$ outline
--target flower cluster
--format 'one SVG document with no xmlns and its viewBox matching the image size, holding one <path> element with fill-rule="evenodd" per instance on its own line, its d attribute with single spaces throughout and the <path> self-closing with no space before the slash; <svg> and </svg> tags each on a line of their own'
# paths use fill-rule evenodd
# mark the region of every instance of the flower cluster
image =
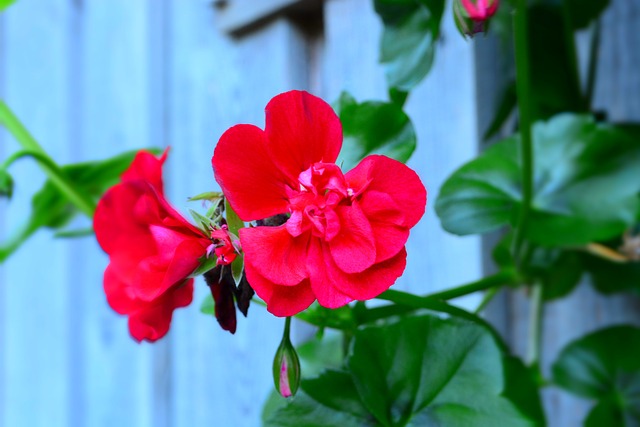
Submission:
<svg viewBox="0 0 640 427">
<path fill-rule="evenodd" d="M 390 287 L 403 272 L 406 262 L 405 244 L 410 230 L 424 214 L 427 192 L 415 172 L 399 162 L 383 156 L 370 155 L 346 175 L 335 163 L 342 145 L 342 125 L 329 105 L 306 92 L 292 91 L 277 96 L 266 106 L 266 125 L 264 130 L 250 125 L 236 125 L 223 134 L 216 147 L 212 162 L 215 177 L 229 203 L 241 219 L 256 225 L 240 229 L 239 238 L 230 233 L 223 219 L 214 219 L 207 235 L 187 221 L 168 204 L 163 195 L 162 168 L 166 153 L 159 159 L 146 152 L 139 153 L 119 184 L 110 189 L 100 201 L 94 219 L 97 240 L 111 259 L 103 279 L 108 302 L 115 311 L 129 316 L 129 328 L 134 339 L 155 341 L 167 333 L 174 309 L 188 305 L 192 301 L 193 279 L 189 278 L 203 260 L 215 253 L 217 265 L 204 275 L 216 302 L 215 313 L 221 327 L 233 333 L 236 327 L 235 305 L 245 316 L 254 290 L 266 303 L 269 311 L 278 316 L 291 316 L 305 309 L 316 300 L 325 307 L 336 308 L 355 300 L 365 300 L 375 297 Z M 231 265 L 242 248 L 244 259 L 244 273 L 238 286 L 233 279 Z"/>
</svg>

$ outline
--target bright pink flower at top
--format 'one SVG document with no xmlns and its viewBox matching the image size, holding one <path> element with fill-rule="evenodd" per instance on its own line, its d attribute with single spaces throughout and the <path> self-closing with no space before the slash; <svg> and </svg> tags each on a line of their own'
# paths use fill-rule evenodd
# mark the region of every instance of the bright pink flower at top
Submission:
<svg viewBox="0 0 640 427">
<path fill-rule="evenodd" d="M 210 245 L 207 251 L 208 256 L 212 252 L 214 252 L 217 258 L 216 264 L 220 265 L 230 265 L 235 259 L 240 249 L 240 244 L 237 240 L 237 237 L 231 235 L 228 230 L 228 226 L 226 224 L 211 232 L 211 237 L 214 243 Z"/>
<path fill-rule="evenodd" d="M 417 174 L 400 162 L 378 155 L 369 156 L 345 175 L 335 163 L 342 144 L 342 129 L 340 121 L 329 105 L 320 99 L 305 92 L 291 91 L 274 97 L 266 107 L 266 124 L 264 130 L 251 125 L 237 125 L 226 131 L 217 144 L 212 161 L 215 177 L 232 206 L 242 220 L 251 221 L 286 213 L 291 215 L 283 225 L 273 227 L 259 226 L 240 230 L 247 279 L 258 295 L 265 301 L 270 312 L 279 316 L 289 316 L 304 310 L 315 300 L 325 307 L 336 308 L 353 301 L 373 298 L 390 287 L 403 272 L 406 262 L 405 244 L 410 230 L 424 214 L 426 200 L 426 191 Z"/>
<path fill-rule="evenodd" d="M 170 206 L 163 196 L 162 165 L 166 158 L 166 153 L 159 159 L 147 152 L 139 152 L 130 166 L 121 177 L 121 182 L 107 191 L 98 204 L 94 218 L 94 227 L 99 244 L 109 256 L 110 262 L 104 274 L 104 287 L 108 302 L 115 311 L 129 316 L 129 331 L 135 339 L 154 341 L 165 335 L 169 328 L 174 309 L 191 304 L 193 292 L 193 279 L 187 278 L 199 265 L 198 259 L 204 255 L 211 241 Z"/>
<path fill-rule="evenodd" d="M 494 15 L 498 8 L 499 4 L 499 0 L 460 0 L 469 18 L 475 21 L 484 21 L 488 19 Z"/>
</svg>

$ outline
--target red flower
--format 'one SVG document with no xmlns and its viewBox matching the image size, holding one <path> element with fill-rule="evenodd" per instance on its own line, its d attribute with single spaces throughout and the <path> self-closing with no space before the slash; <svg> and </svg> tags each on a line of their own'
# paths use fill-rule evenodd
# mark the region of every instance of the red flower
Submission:
<svg viewBox="0 0 640 427">
<path fill-rule="evenodd" d="M 256 292 L 266 303 L 270 312 L 279 316 L 289 316 L 304 310 L 316 299 L 325 307 L 336 308 L 354 300 L 364 300 L 372 298 L 389 288 L 402 273 L 406 262 L 405 244 L 410 230 L 424 214 L 426 200 L 426 191 L 417 174 L 401 163 L 383 156 L 370 155 L 345 175 L 335 163 L 342 144 L 341 122 L 327 103 L 305 92 L 292 91 L 274 97 L 266 107 L 266 125 L 264 131 L 252 125 L 237 125 L 226 131 L 218 143 L 212 161 L 215 177 L 236 213 L 245 221 L 259 220 L 283 213 L 291 214 L 283 225 L 272 227 L 261 226 L 240 229 L 240 239 L 244 253 L 247 279 Z"/>
<path fill-rule="evenodd" d="M 129 316 L 129 329 L 134 339 L 154 341 L 164 336 L 168 331 L 174 309 L 191 304 L 193 293 L 193 279 L 187 278 L 199 265 L 198 259 L 204 255 L 211 241 L 170 206 L 163 196 L 162 165 L 166 158 L 166 153 L 159 159 L 147 152 L 139 152 L 129 168 L 121 177 L 121 182 L 107 191 L 98 204 L 94 218 L 94 227 L 98 242 L 111 259 L 104 275 L 104 287 L 108 302 L 115 311 Z"/>
<path fill-rule="evenodd" d="M 478 33 L 486 31 L 489 19 L 495 14 L 499 6 L 499 0 L 454 0 L 453 8 L 456 25 L 463 36 L 473 36 Z"/>
</svg>

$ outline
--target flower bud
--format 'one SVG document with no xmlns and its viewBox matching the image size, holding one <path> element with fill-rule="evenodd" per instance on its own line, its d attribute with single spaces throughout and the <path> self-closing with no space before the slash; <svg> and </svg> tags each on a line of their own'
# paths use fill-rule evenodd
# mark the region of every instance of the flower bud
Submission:
<svg viewBox="0 0 640 427">
<path fill-rule="evenodd" d="M 285 327 L 284 335 L 275 355 L 273 366 L 274 384 L 277 390 L 283 397 L 287 398 L 295 395 L 299 387 L 301 375 L 299 358 L 289 338 L 289 333 L 290 317 L 287 317 Z"/>
<path fill-rule="evenodd" d="M 472 37 L 476 34 L 487 30 L 489 20 L 497 11 L 499 4 L 499 0 L 454 0 L 453 7 L 456 25 L 458 29 L 464 37 L 468 36 Z"/>
</svg>

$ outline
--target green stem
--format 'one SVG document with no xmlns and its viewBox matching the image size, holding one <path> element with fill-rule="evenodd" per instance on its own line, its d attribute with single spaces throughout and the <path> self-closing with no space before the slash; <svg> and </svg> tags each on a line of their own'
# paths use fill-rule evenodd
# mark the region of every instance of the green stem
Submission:
<svg viewBox="0 0 640 427">
<path fill-rule="evenodd" d="M 283 339 L 291 340 L 290 339 L 290 331 L 291 317 L 286 317 L 285 322 L 285 327 L 283 333 Z"/>
<path fill-rule="evenodd" d="M 520 140 L 520 154 L 522 166 L 522 204 L 513 242 L 513 253 L 515 261 L 520 265 L 520 255 L 530 215 L 533 192 L 533 165 L 534 159 L 531 134 L 532 118 L 530 101 L 531 94 L 528 40 L 527 19 L 527 9 L 526 0 L 518 0 L 515 16 L 515 48 L 516 70 L 516 82 L 519 116 Z"/>
<path fill-rule="evenodd" d="M 499 287 L 495 287 L 486 291 L 481 302 L 473 313 L 478 314 L 482 312 L 486 307 L 493 299 L 496 296 L 500 289 Z"/>
<path fill-rule="evenodd" d="M 530 365 L 537 369 L 539 365 L 543 324 L 543 288 L 541 284 L 537 283 L 531 287 L 529 322 L 527 357 L 527 360 Z"/>
<path fill-rule="evenodd" d="M 508 271 L 503 271 L 474 282 L 454 288 L 424 296 L 419 296 L 409 293 L 397 290 L 387 290 L 376 298 L 389 301 L 405 306 L 410 306 L 418 308 L 431 308 L 434 301 L 442 301 L 456 298 L 480 291 L 509 284 L 517 283 L 517 276 L 514 272 Z"/>
<path fill-rule="evenodd" d="M 599 50 L 601 34 L 601 23 L 599 19 L 595 23 L 591 34 L 589 58 L 586 92 L 585 97 L 588 110 L 590 111 L 592 107 L 593 97 L 594 92 L 598 61 L 599 61 Z"/>
<path fill-rule="evenodd" d="M 72 203 L 81 211 L 91 218 L 95 210 L 95 204 L 89 196 L 77 190 L 72 182 L 54 161 L 50 158 L 46 152 L 33 137 L 5 103 L 0 100 L 0 124 L 4 125 L 5 127 L 23 147 L 25 151 L 32 153 L 45 173 L 52 183 Z"/>
</svg>

